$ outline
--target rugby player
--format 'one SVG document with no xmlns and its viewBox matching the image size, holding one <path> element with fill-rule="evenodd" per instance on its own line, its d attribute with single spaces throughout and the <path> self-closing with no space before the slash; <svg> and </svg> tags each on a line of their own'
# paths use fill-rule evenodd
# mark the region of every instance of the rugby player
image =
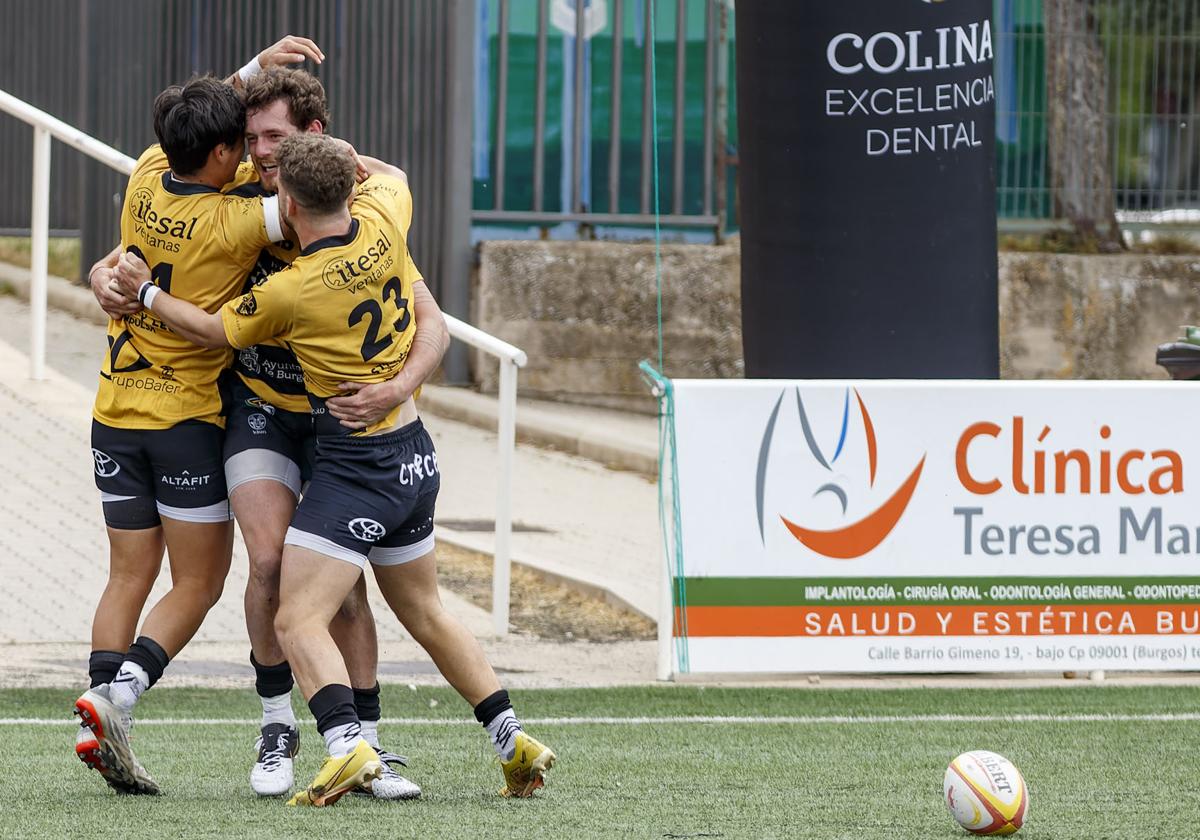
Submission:
<svg viewBox="0 0 1200 840">
<path fill-rule="evenodd" d="M 437 589 L 432 516 L 440 482 L 435 452 L 411 398 L 363 430 L 351 431 L 330 415 L 327 403 L 343 381 L 376 383 L 407 362 L 416 328 L 411 306 L 417 274 L 404 244 L 412 206 L 402 179 L 374 174 L 360 186 L 350 207 L 356 165 L 337 140 L 318 134 L 297 133 L 284 139 L 276 152 L 281 213 L 297 235 L 301 249 L 293 264 L 215 314 L 176 298 L 145 277 L 146 268 L 132 255 L 122 255 L 116 274 L 120 287 L 180 334 L 206 347 L 248 347 L 273 337 L 284 337 L 302 366 L 317 439 L 313 477 L 296 510 L 285 539 L 276 630 L 330 754 L 311 786 L 291 798 L 291 804 L 326 805 L 381 772 L 379 758 L 362 737 L 346 665 L 328 630 L 330 621 L 370 560 L 381 591 L 407 630 L 429 653 L 445 677 L 473 707 L 501 760 L 507 796 L 531 796 L 556 758 L 553 752 L 525 733 L 478 642 L 442 606 Z"/>
<path fill-rule="evenodd" d="M 157 793 L 159 788 L 128 749 L 129 716 L 139 696 L 160 678 L 170 659 L 188 642 L 220 595 L 230 562 L 233 532 L 221 459 L 223 417 L 217 379 L 231 360 L 228 349 L 195 347 L 145 310 L 111 322 L 93 414 L 92 450 L 110 546 L 110 578 L 95 612 L 89 668 L 92 685 L 74 704 L 89 733 L 79 732 L 76 753 L 120 792 Z M 158 285 L 207 310 L 214 311 L 236 294 L 262 248 L 283 238 L 277 198 L 224 196 L 220 188 L 235 176 L 244 150 L 245 111 L 235 90 L 213 77 L 201 77 L 163 91 L 154 102 L 154 131 L 159 142 L 142 154 L 131 174 L 121 215 L 121 249 L 144 260 Z M 138 619 L 159 571 L 165 545 L 171 566 L 172 587 L 143 620 L 140 636 L 133 638 Z"/>
<path fill-rule="evenodd" d="M 279 574 L 285 535 L 301 493 L 301 483 L 309 478 L 314 440 L 311 417 L 300 366 L 284 342 L 273 339 L 235 353 L 234 377 L 225 441 L 225 471 L 231 502 L 251 560 L 244 605 L 258 692 L 263 708 L 257 758 L 250 774 L 251 788 L 261 796 L 288 793 L 294 782 L 293 759 L 300 741 L 290 699 L 293 676 L 272 627 L 279 601 Z M 274 68 L 246 80 L 242 97 L 247 109 L 247 145 L 256 178 L 231 190 L 235 195 L 274 195 L 276 184 L 275 150 L 283 138 L 302 130 L 322 134 L 330 124 L 325 92 L 319 80 L 301 69 Z M 365 578 L 360 578 L 330 627 L 347 664 L 365 739 L 383 758 L 383 773 L 368 789 L 378 799 L 405 799 L 420 796 L 420 788 L 400 775 L 392 765 L 404 764 L 402 757 L 382 749 L 377 731 L 381 712 L 377 674 L 378 649 L 375 623 L 366 594 Z M 443 317 L 424 281 L 414 283 L 413 312 L 419 326 L 408 360 L 392 379 L 374 385 L 346 384 L 359 393 L 333 400 L 330 409 L 354 429 L 402 404 L 438 366 L 450 340 Z M 290 242 L 265 247 L 243 290 L 248 292 L 293 261 L 298 249 Z M 372 158 L 359 157 L 361 168 L 371 172 L 384 165 Z"/>
</svg>

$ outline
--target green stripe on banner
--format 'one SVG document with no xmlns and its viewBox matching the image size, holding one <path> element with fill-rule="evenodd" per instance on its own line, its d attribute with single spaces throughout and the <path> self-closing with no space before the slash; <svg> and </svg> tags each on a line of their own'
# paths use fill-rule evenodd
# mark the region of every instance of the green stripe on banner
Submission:
<svg viewBox="0 0 1200 840">
<path fill-rule="evenodd" d="M 805 578 L 779 578 L 689 577 L 685 579 L 688 606 L 769 606 L 957 604 L 1130 603 L 1200 603 L 1200 577 L 987 577 Z"/>
</svg>

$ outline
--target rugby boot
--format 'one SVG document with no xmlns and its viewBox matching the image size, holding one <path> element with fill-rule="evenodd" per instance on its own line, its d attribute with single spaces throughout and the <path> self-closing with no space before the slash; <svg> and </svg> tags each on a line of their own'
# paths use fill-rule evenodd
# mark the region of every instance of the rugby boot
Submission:
<svg viewBox="0 0 1200 840">
<path fill-rule="evenodd" d="M 407 767 L 407 758 L 381 749 L 376 749 L 381 763 L 381 772 L 379 777 L 354 789 L 353 794 L 370 796 L 382 800 L 408 800 L 420 798 L 421 788 L 398 772 L 396 766 Z"/>
<path fill-rule="evenodd" d="M 136 793 L 137 791 L 125 784 L 118 774 L 112 772 L 105 762 L 98 739 L 89 727 L 81 725 L 76 737 L 75 748 L 76 755 L 86 766 L 99 772 L 109 786 L 118 793 L 123 794 Z"/>
<path fill-rule="evenodd" d="M 260 735 L 256 742 L 257 758 L 250 774 L 250 783 L 253 791 L 260 796 L 279 796 L 290 792 L 294 782 L 294 769 L 293 760 L 299 751 L 299 729 L 282 723 L 273 723 L 262 726 Z"/>
<path fill-rule="evenodd" d="M 533 791 L 544 785 L 544 773 L 552 766 L 556 759 L 555 753 L 535 739 L 520 731 L 515 735 L 515 750 L 512 759 L 501 762 L 506 785 L 501 791 L 503 796 L 523 798 L 532 796 Z"/>
<path fill-rule="evenodd" d="M 326 757 L 315 779 L 305 790 L 298 792 L 288 801 L 288 805 L 298 805 L 322 807 L 334 804 L 346 793 L 379 777 L 382 771 L 379 755 L 363 740 L 359 740 L 354 750 L 348 755 L 335 758 L 331 756 Z"/>
<path fill-rule="evenodd" d="M 109 700 L 109 685 L 102 685 L 85 691 L 75 702 L 75 711 L 83 724 L 95 735 L 98 755 L 110 774 L 130 793 L 154 795 L 159 793 L 159 787 L 134 756 L 129 743 L 129 731 L 132 725 L 132 719 Z M 116 788 L 106 775 L 106 781 Z"/>
</svg>

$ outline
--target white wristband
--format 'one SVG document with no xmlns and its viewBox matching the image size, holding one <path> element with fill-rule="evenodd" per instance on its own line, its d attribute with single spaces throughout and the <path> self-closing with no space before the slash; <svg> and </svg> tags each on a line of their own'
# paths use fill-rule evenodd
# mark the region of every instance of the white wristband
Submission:
<svg viewBox="0 0 1200 840">
<path fill-rule="evenodd" d="M 257 54 L 254 58 L 240 69 L 237 74 L 243 84 L 247 83 L 253 78 L 263 71 L 263 69 L 260 63 Z"/>
<path fill-rule="evenodd" d="M 153 310 L 153 303 L 157 296 L 162 292 L 161 288 L 155 285 L 150 285 L 140 296 L 144 307 L 149 310 Z"/>
</svg>

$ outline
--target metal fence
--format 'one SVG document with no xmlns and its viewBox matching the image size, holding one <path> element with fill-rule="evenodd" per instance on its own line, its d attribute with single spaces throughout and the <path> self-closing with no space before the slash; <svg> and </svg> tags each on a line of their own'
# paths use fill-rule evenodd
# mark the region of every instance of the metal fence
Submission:
<svg viewBox="0 0 1200 840">
<path fill-rule="evenodd" d="M 995 7 L 996 42 L 998 210 L 1002 220 L 1053 220 L 1060 213 L 1051 174 L 1049 139 L 1050 108 L 1073 104 L 1049 98 L 1046 61 L 1070 39 L 1075 50 L 1093 49 L 1098 62 L 1085 83 L 1102 95 L 1102 119 L 1108 146 L 1108 179 L 1119 215 L 1126 222 L 1200 221 L 1200 213 L 1179 213 L 1180 208 L 1200 208 L 1200 134 L 1197 130 L 1198 82 L 1200 75 L 1200 0 L 1072 0 L 1078 12 L 1066 31 L 1047 31 L 1048 2 L 1041 0 L 997 0 Z M 1073 114 L 1069 114 L 1080 149 L 1094 143 Z"/>
<path fill-rule="evenodd" d="M 153 141 L 150 106 L 160 89 L 200 71 L 227 75 L 260 49 L 287 32 L 310 35 L 322 46 L 328 60 L 314 71 L 327 88 L 332 112 L 332 131 L 367 153 L 401 166 L 409 173 L 415 205 L 411 250 L 445 309 L 461 318 L 467 316 L 470 261 L 470 167 L 473 0 L 120 0 L 5 0 L 5 25 L 0 31 L 0 87 L 134 157 Z M 72 151 L 56 145 L 51 228 L 81 230 L 85 266 L 112 247 L 118 236 L 117 218 L 126 179 Z M 30 131 L 16 120 L 0 114 L 0 185 L 0 228 L 28 228 Z"/>
<path fill-rule="evenodd" d="M 732 76 L 733 10 L 726 0 L 477 0 L 473 219 L 477 222 L 549 227 L 560 224 L 645 225 L 655 222 L 655 171 L 663 224 L 711 229 L 719 236 L 733 202 L 728 167 L 730 146 L 736 142 Z"/>
</svg>

